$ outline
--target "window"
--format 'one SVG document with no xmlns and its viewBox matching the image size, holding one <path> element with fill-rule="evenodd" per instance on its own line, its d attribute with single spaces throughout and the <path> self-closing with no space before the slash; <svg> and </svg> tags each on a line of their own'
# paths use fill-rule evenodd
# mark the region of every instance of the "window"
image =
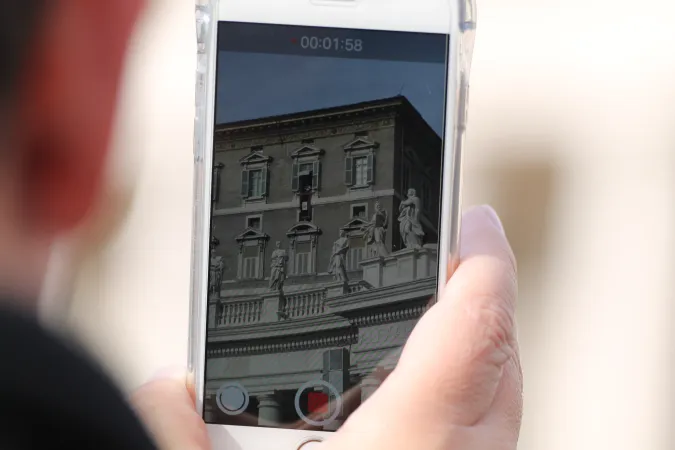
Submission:
<svg viewBox="0 0 675 450">
<path fill-rule="evenodd" d="M 309 222 L 300 222 L 291 227 L 286 234 L 289 239 L 289 273 L 293 275 L 299 275 L 316 274 L 316 269 L 318 238 L 321 230 L 313 224 Z"/>
<path fill-rule="evenodd" d="M 252 228 L 258 230 L 262 230 L 262 216 L 258 215 L 256 216 L 248 216 L 246 219 L 246 228 Z"/>
<path fill-rule="evenodd" d="M 262 279 L 264 274 L 264 259 L 265 249 L 270 237 L 254 227 L 247 227 L 242 234 L 238 235 L 235 239 L 238 245 L 239 250 L 237 258 L 237 279 Z M 259 219 L 262 226 L 262 215 L 256 215 L 247 217 L 247 225 L 250 224 L 255 225 Z"/>
<path fill-rule="evenodd" d="M 221 172 L 224 167 L 224 163 L 217 163 L 213 165 L 212 184 L 212 202 L 218 202 L 219 198 L 220 184 L 221 186 L 220 179 Z"/>
<path fill-rule="evenodd" d="M 363 186 L 367 184 L 367 176 L 368 166 L 366 157 L 358 157 L 354 159 L 354 170 L 355 174 L 354 179 L 354 184 L 357 186 Z"/>
<path fill-rule="evenodd" d="M 351 219 L 358 218 L 365 220 L 367 219 L 367 205 L 365 204 L 361 204 L 359 205 L 352 205 L 351 208 Z"/>
<path fill-rule="evenodd" d="M 269 168 L 272 158 L 265 156 L 259 151 L 254 151 L 239 161 L 243 166 L 241 180 L 241 195 L 243 199 L 250 201 L 259 201 L 264 199 L 268 194 L 268 186 Z"/>
<path fill-rule="evenodd" d="M 347 157 L 345 161 L 345 181 L 347 185 L 354 187 L 363 187 L 368 186 L 373 183 L 374 169 L 374 155 L 367 155 L 365 156 Z"/>
<path fill-rule="evenodd" d="M 243 278 L 251 279 L 252 278 L 258 278 L 259 256 L 259 250 L 257 246 L 246 246 L 243 251 Z"/>
<path fill-rule="evenodd" d="M 249 171 L 249 188 L 248 197 L 262 197 L 263 193 L 262 170 L 258 169 L 259 170 L 253 170 Z"/>
<path fill-rule="evenodd" d="M 306 192 L 314 190 L 315 191 L 319 189 L 320 165 L 319 160 L 308 162 L 294 162 L 292 170 L 293 170 L 292 185 L 292 190 L 296 192 Z"/>
<path fill-rule="evenodd" d="M 344 175 L 345 184 L 353 188 L 362 188 L 370 186 L 374 183 L 375 171 L 375 150 L 379 147 L 379 143 L 369 140 L 365 135 L 357 134 L 354 140 L 345 145 L 343 148 L 345 152 Z"/>
<path fill-rule="evenodd" d="M 310 242 L 299 242 L 296 244 L 295 255 L 295 274 L 298 275 L 308 274 L 312 272 L 312 251 Z"/>
<path fill-rule="evenodd" d="M 293 160 L 291 187 L 294 193 L 315 191 L 320 191 L 320 176 L 321 166 L 320 157 L 324 154 L 324 150 L 313 145 L 313 139 L 302 140 L 302 146 L 291 153 Z"/>
<path fill-rule="evenodd" d="M 349 250 L 347 254 L 347 259 L 346 263 L 348 271 L 356 271 L 361 270 L 359 263 L 365 259 L 366 255 L 365 251 L 366 249 L 365 242 L 361 236 L 355 236 L 350 238 L 350 246 Z"/>
</svg>

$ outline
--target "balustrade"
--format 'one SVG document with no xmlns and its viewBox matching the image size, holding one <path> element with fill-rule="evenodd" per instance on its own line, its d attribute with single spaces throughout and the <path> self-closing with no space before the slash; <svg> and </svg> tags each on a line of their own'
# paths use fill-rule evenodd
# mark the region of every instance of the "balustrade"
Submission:
<svg viewBox="0 0 675 450">
<path fill-rule="evenodd" d="M 326 309 L 326 289 L 315 289 L 310 291 L 287 294 L 281 303 L 281 311 L 285 319 L 308 317 L 324 314 Z M 231 326 L 251 324 L 262 322 L 264 299 L 253 299 L 249 300 L 221 303 L 218 324 L 220 326 Z M 351 294 L 368 290 L 368 285 L 362 281 L 349 282 L 346 293 Z"/>
<path fill-rule="evenodd" d="M 248 301 L 230 302 L 222 303 L 219 325 L 241 325 L 259 322 L 261 320 L 263 301 L 261 300 L 246 300 Z"/>
<path fill-rule="evenodd" d="M 325 303 L 326 295 L 324 290 L 317 290 L 290 295 L 288 295 L 285 299 L 283 310 L 287 318 L 293 318 L 313 316 L 324 313 L 325 309 Z"/>
</svg>

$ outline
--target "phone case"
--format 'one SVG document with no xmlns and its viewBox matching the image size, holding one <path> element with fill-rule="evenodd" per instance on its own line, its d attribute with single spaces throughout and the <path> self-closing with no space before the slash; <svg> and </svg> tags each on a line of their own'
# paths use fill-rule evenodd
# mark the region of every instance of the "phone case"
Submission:
<svg viewBox="0 0 675 450">
<path fill-rule="evenodd" d="M 196 38 L 197 42 L 195 100 L 196 110 L 194 126 L 194 185 L 190 328 L 188 364 L 198 390 L 203 390 L 205 357 L 199 349 L 206 340 L 207 298 L 209 265 L 209 247 L 211 200 L 211 156 L 213 144 L 213 126 L 209 111 L 213 111 L 215 96 L 213 90 L 215 74 L 216 30 L 217 22 L 218 0 L 196 0 Z M 470 66 L 472 56 L 474 32 L 476 25 L 476 11 L 475 0 L 447 0 L 455 3 L 454 9 L 458 12 L 459 22 L 452 27 L 460 36 L 456 54 L 457 70 L 449 76 L 447 88 L 455 91 L 454 104 L 446 104 L 446 111 L 454 111 L 454 131 L 448 135 L 445 146 L 446 151 L 450 148 L 449 143 L 452 135 L 452 165 L 449 183 L 444 183 L 442 195 L 452 200 L 445 202 L 441 212 L 447 223 L 446 229 L 448 235 L 444 246 L 439 247 L 439 258 L 447 258 L 445 266 L 450 274 L 458 264 L 459 246 L 461 173 L 462 152 L 466 123 Z M 196 407 L 203 413 L 203 400 L 198 391 Z M 445 283 L 438 283 L 439 291 Z"/>
</svg>

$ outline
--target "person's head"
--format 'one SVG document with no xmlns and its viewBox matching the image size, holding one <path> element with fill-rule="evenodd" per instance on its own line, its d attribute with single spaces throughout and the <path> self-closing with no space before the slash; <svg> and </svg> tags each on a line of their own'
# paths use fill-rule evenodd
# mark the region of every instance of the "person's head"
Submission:
<svg viewBox="0 0 675 450">
<path fill-rule="evenodd" d="M 276 241 L 276 245 L 275 243 L 277 249 L 279 249 L 281 247 L 281 243 L 280 241 Z"/>
<path fill-rule="evenodd" d="M 39 292 L 52 244 L 58 237 L 74 230 L 81 224 L 98 199 L 104 180 L 105 164 L 126 47 L 134 24 L 143 6 L 144 0 L 118 0 L 103 3 L 89 0 L 3 0 L 0 4 L 0 141 L 0 296 L 36 297 Z"/>
<path fill-rule="evenodd" d="M 407 192 L 408 197 L 412 197 L 416 196 L 416 190 L 411 188 L 412 189 L 408 189 L 408 194 Z"/>
<path fill-rule="evenodd" d="M 381 209 L 381 205 L 378 200 L 377 202 L 376 200 L 375 207 L 376 211 L 378 211 L 378 213 Z"/>
</svg>

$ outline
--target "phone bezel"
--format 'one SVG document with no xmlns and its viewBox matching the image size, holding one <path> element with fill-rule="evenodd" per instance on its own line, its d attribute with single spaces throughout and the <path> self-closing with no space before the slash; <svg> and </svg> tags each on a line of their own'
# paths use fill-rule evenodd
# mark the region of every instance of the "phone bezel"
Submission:
<svg viewBox="0 0 675 450">
<path fill-rule="evenodd" d="M 194 215 L 189 365 L 195 384 L 197 409 L 202 415 L 204 406 L 204 381 L 208 302 L 204 301 L 208 285 L 211 186 L 215 109 L 217 25 L 219 21 L 227 21 L 325 27 L 450 34 L 448 53 L 444 151 L 442 174 L 442 195 L 438 271 L 440 281 L 443 274 L 450 274 L 458 263 L 461 200 L 461 166 L 466 93 L 471 50 L 463 38 L 467 20 L 466 8 L 474 9 L 472 0 L 286 0 L 200 0 L 202 4 L 207 3 L 211 14 L 205 39 L 206 59 L 205 82 L 202 118 L 198 107 L 195 143 Z M 258 450 L 271 448 L 295 450 L 310 439 L 316 437 L 325 439 L 334 433 L 270 428 L 207 424 L 211 440 L 217 449 Z M 442 295 L 445 283 L 438 282 L 438 296 Z"/>
</svg>

